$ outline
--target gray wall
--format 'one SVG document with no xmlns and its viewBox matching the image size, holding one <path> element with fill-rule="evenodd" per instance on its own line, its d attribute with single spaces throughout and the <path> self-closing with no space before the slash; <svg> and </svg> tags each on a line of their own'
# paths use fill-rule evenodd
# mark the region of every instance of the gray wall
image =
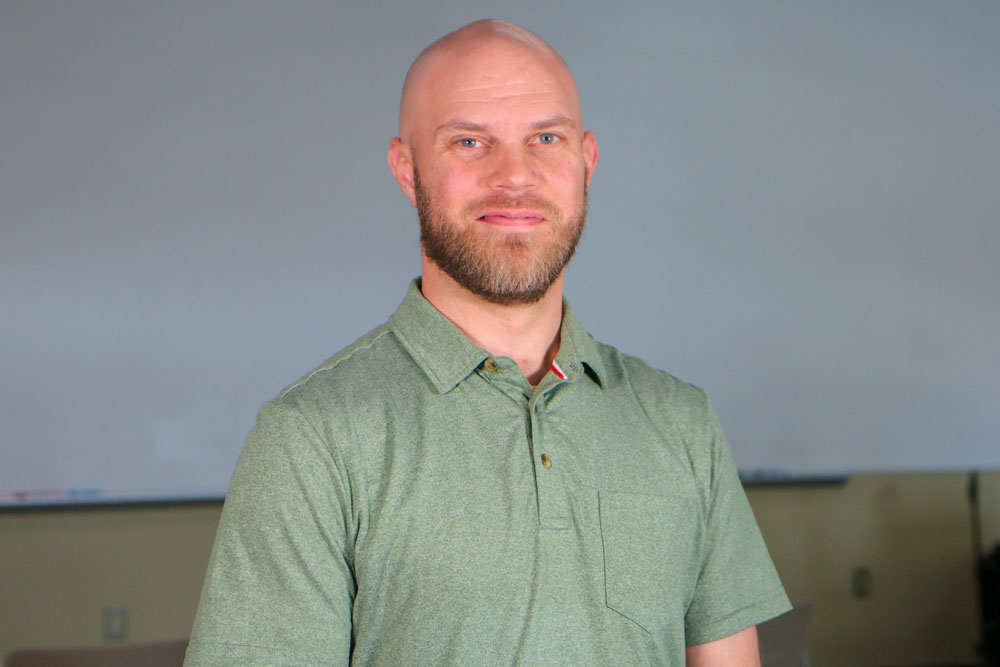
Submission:
<svg viewBox="0 0 1000 667">
<path fill-rule="evenodd" d="M 585 239 L 569 273 L 568 297 L 593 334 L 709 390 L 742 468 L 798 473 L 1000 467 L 1000 355 L 995 339 L 1000 323 L 997 175 L 1000 171 L 1000 7 L 991 2 L 777 3 L 581 3 L 510 2 L 500 15 L 533 28 L 560 50 L 578 77 L 586 121 L 602 145 Z M 499 11 L 492 2 L 423 3 L 376 9 L 374 4 L 283 2 L 5 2 L 0 2 L 0 390 L 0 504 L 17 491 L 40 491 L 36 501 L 74 489 L 120 497 L 221 495 L 258 404 L 391 313 L 419 268 L 415 219 L 383 161 L 405 68 L 422 46 L 454 26 Z"/>
</svg>

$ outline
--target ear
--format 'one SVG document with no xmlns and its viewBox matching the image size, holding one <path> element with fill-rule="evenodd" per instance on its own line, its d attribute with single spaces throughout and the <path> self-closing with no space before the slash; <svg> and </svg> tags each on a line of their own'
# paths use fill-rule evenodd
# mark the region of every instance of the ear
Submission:
<svg viewBox="0 0 1000 667">
<path fill-rule="evenodd" d="M 598 160 L 599 152 L 597 141 L 595 135 L 590 131 L 586 131 L 583 137 L 582 147 L 587 176 L 587 181 L 586 185 L 589 187 L 593 172 Z"/>
<path fill-rule="evenodd" d="M 404 194 L 409 200 L 412 206 L 416 207 L 416 202 L 413 173 L 412 150 L 398 137 L 394 137 L 390 142 L 387 159 L 391 170 L 399 186 Z"/>
</svg>

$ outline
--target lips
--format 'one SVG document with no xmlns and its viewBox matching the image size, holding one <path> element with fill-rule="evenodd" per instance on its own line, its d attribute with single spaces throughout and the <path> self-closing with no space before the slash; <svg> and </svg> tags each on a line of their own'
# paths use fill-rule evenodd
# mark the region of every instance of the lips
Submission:
<svg viewBox="0 0 1000 667">
<path fill-rule="evenodd" d="M 560 222 L 559 210 L 541 194 L 528 192 L 515 197 L 505 193 L 495 193 L 469 204 L 465 211 L 465 219 L 486 223 L 496 229 L 502 229 L 507 231 L 528 230 L 547 222 L 556 223 Z"/>
<path fill-rule="evenodd" d="M 480 215 L 477 219 L 494 225 L 516 227 L 532 226 L 543 222 L 546 218 L 545 213 L 539 210 L 525 209 L 504 209 L 500 210 L 489 210 Z"/>
</svg>

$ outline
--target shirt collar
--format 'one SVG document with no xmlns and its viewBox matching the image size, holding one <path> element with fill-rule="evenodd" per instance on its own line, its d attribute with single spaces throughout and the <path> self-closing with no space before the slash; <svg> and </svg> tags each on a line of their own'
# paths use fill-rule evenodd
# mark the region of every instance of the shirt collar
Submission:
<svg viewBox="0 0 1000 667">
<path fill-rule="evenodd" d="M 439 393 L 447 393 L 467 377 L 490 356 L 488 352 L 472 343 L 467 337 L 424 298 L 421 292 L 419 278 L 410 283 L 406 297 L 389 320 L 389 327 L 397 336 L 406 350 L 423 370 Z M 574 381 L 589 368 L 598 384 L 602 386 L 605 373 L 597 344 L 584 328 L 564 299 L 560 348 L 556 361 L 566 373 L 570 381 Z"/>
<path fill-rule="evenodd" d="M 560 348 L 555 361 L 566 373 L 570 381 L 576 380 L 588 368 L 592 373 L 592 379 L 603 388 L 606 374 L 597 342 L 585 329 L 575 314 L 567 300 L 563 299 L 563 317 L 561 327 L 561 334 Z"/>
</svg>

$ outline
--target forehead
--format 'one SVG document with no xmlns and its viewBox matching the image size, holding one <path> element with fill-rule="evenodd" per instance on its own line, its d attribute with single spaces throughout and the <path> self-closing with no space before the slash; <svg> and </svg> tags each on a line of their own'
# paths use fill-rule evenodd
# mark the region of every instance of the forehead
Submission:
<svg viewBox="0 0 1000 667">
<path fill-rule="evenodd" d="M 421 134 L 443 122 L 467 120 L 487 120 L 491 118 L 529 122 L 545 117 L 563 116 L 580 125 L 580 114 L 575 84 L 567 68 L 559 57 L 515 40 L 495 39 L 442 50 L 427 62 L 416 83 L 413 98 L 412 121 Z"/>
</svg>

